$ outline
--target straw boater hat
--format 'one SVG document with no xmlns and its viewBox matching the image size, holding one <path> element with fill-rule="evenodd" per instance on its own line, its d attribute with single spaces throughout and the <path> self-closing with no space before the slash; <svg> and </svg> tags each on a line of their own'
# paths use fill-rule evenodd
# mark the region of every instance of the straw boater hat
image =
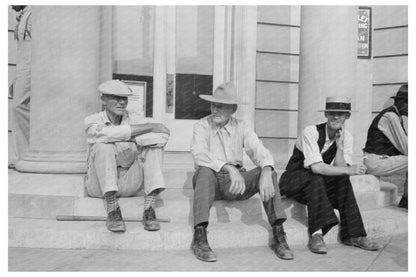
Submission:
<svg viewBox="0 0 416 277">
<path fill-rule="evenodd" d="M 401 86 L 398 91 L 396 95 L 389 98 L 391 98 L 396 99 L 394 98 L 403 99 L 408 99 L 408 84 L 405 84 Z"/>
<path fill-rule="evenodd" d="M 129 86 L 128 86 L 123 82 L 119 80 L 109 80 L 99 85 L 98 90 L 99 92 L 103 94 L 119 96 L 124 97 L 131 96 L 133 95 L 132 91 Z"/>
<path fill-rule="evenodd" d="M 241 104 L 246 105 L 249 103 L 242 102 L 238 100 L 238 96 L 235 88 L 233 83 L 232 82 L 228 82 L 222 84 L 216 88 L 216 89 L 213 93 L 213 95 L 199 95 L 199 97 L 207 101 L 211 102 L 227 104 Z"/>
<path fill-rule="evenodd" d="M 351 98 L 347 97 L 333 96 L 335 97 L 326 97 L 326 101 L 325 110 L 319 110 L 319 112 L 356 112 L 351 110 Z"/>
</svg>

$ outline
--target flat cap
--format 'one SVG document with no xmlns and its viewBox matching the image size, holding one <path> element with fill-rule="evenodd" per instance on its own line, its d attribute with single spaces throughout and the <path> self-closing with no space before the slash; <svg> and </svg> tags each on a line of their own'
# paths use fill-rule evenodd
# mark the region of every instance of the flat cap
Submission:
<svg viewBox="0 0 416 277">
<path fill-rule="evenodd" d="M 98 86 L 98 91 L 103 94 L 120 96 L 124 97 L 131 96 L 133 95 L 132 91 L 128 85 L 127 85 L 123 82 L 119 80 L 110 80 L 103 83 Z"/>
</svg>

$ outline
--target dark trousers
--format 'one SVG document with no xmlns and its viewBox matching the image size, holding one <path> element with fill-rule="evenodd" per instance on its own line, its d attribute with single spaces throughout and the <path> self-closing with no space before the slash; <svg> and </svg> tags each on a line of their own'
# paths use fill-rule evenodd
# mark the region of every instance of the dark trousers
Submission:
<svg viewBox="0 0 416 277">
<path fill-rule="evenodd" d="M 348 176 L 326 176 L 315 174 L 310 170 L 304 169 L 299 170 L 287 171 L 282 174 L 279 184 L 282 195 L 292 198 L 301 203 L 307 205 L 308 217 L 308 230 L 310 234 L 321 229 L 324 235 L 334 226 L 338 224 L 338 220 L 334 212 L 334 208 L 339 210 L 341 223 L 340 228 L 340 236 L 341 240 L 351 237 L 367 236 L 366 234 L 361 216 L 354 194 L 351 183 Z"/>
<path fill-rule="evenodd" d="M 194 226 L 209 221 L 209 212 L 214 200 L 244 200 L 248 199 L 259 192 L 259 184 L 261 169 L 257 168 L 246 172 L 245 169 L 240 169 L 240 172 L 245 181 L 246 191 L 241 195 L 232 195 L 229 191 L 231 184 L 230 176 L 227 172 L 223 171 L 218 172 L 218 173 L 207 167 L 201 167 L 195 171 L 193 178 L 194 197 L 193 204 Z M 282 206 L 279 188 L 276 173 L 273 171 L 272 177 L 275 190 L 275 196 L 271 199 L 263 203 L 269 222 L 271 226 L 282 223 L 286 220 L 286 215 Z"/>
</svg>

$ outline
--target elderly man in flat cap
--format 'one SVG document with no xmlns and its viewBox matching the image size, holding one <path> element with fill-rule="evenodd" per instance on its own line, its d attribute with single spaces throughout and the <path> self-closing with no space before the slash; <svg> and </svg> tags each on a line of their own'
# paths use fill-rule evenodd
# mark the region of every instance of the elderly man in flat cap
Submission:
<svg viewBox="0 0 416 277">
<path fill-rule="evenodd" d="M 342 242 L 347 245 L 352 245 L 367 250 L 378 250 L 378 245 L 369 241 L 366 237 L 366 233 L 358 206 L 353 191 L 349 176 L 364 174 L 367 168 L 363 165 L 352 165 L 351 158 L 353 151 L 353 137 L 345 128 L 344 124 L 351 114 L 351 102 L 349 97 L 326 97 L 325 116 L 328 122 L 320 124 L 308 126 L 302 131 L 297 140 L 291 157 L 287 165 L 286 170 L 282 175 L 279 182 L 281 193 L 303 204 L 307 205 L 309 242 L 307 247 L 314 253 L 323 254 L 327 253 L 323 237 L 332 227 L 338 224 L 338 219 L 333 209 L 338 209 L 340 216 L 340 237 Z"/>
<path fill-rule="evenodd" d="M 194 196 L 193 203 L 194 233 L 191 248 L 195 256 L 200 260 L 210 262 L 216 261 L 216 257 L 208 243 L 206 229 L 208 225 L 210 209 L 215 200 L 245 200 L 259 192 L 266 213 L 273 232 L 273 249 L 278 257 L 282 259 L 293 259 L 293 253 L 288 246 L 283 226 L 286 216 L 281 201 L 272 154 L 264 146 L 252 129 L 244 122 L 232 116 L 236 111 L 239 104 L 246 104 L 237 100 L 237 93 L 232 83 L 225 83 L 217 88 L 212 95 L 200 95 L 201 98 L 211 103 L 211 115 L 201 119 L 195 124 L 191 146 L 191 150 L 195 163 L 196 171 L 193 177 Z M 258 167 L 248 172 L 243 168 L 243 149 Z"/>
<path fill-rule="evenodd" d="M 117 80 L 111 80 L 101 84 L 98 88 L 105 107 L 104 111 L 85 117 L 85 130 L 87 135 L 88 151 L 88 170 L 85 184 L 89 197 L 104 197 L 106 201 L 107 217 L 106 227 L 113 232 L 122 232 L 126 230 L 118 202 L 116 197 L 127 197 L 136 195 L 143 185 L 145 194 L 143 218 L 144 230 L 155 231 L 160 229 L 154 210 L 155 197 L 166 188 L 162 172 L 162 160 L 163 148 L 166 143 L 170 133 L 164 125 L 157 123 L 145 123 L 139 124 L 140 120 L 132 118 L 126 110 L 129 96 L 133 95 L 131 90 L 124 82 Z"/>
<path fill-rule="evenodd" d="M 406 120 L 408 115 L 408 84 L 404 84 L 399 89 L 396 95 L 391 97 L 395 100 L 393 105 L 381 111 L 374 119 L 368 130 L 367 142 L 363 150 L 365 155 L 364 163 L 367 167 L 367 173 L 378 176 L 386 176 L 396 174 L 406 174 L 406 179 L 404 185 L 404 194 L 398 206 L 408 209 L 407 172 L 408 174 L 408 141 Z"/>
</svg>

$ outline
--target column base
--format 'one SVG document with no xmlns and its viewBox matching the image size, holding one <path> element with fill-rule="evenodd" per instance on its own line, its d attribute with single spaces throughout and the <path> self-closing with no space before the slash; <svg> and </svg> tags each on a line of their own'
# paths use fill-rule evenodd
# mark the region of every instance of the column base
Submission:
<svg viewBox="0 0 416 277">
<path fill-rule="evenodd" d="M 36 152 L 30 151 L 24 158 L 16 162 L 15 166 L 17 170 L 21 172 L 40 173 L 52 174 L 61 173 L 87 173 L 86 152 L 71 153 L 53 152 Z"/>
</svg>

